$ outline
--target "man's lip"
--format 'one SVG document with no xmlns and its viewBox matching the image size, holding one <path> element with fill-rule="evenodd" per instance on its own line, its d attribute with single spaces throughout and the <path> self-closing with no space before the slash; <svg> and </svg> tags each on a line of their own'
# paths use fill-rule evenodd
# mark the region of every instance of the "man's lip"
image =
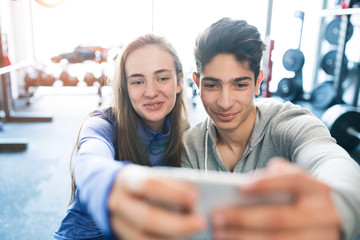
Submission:
<svg viewBox="0 0 360 240">
<path fill-rule="evenodd" d="M 229 121 L 235 118 L 237 113 L 227 113 L 215 112 L 215 114 L 217 117 L 218 118 L 223 121 Z"/>
</svg>

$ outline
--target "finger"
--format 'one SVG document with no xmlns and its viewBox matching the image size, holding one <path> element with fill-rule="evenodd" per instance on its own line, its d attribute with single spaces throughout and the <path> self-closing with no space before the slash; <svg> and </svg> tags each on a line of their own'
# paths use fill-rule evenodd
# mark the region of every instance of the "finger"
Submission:
<svg viewBox="0 0 360 240">
<path fill-rule="evenodd" d="M 166 207 L 172 207 L 179 210 L 183 209 L 188 210 L 193 210 L 195 206 L 196 201 L 199 199 L 199 195 L 198 191 L 193 184 L 184 181 L 162 178 L 155 179 L 149 179 L 146 181 L 144 183 L 141 190 L 141 195 L 152 202 L 157 203 Z"/>
<path fill-rule="evenodd" d="M 269 171 L 268 172 L 264 171 L 256 177 L 253 181 L 248 184 L 243 185 L 238 188 L 245 194 L 264 194 L 278 192 L 286 192 L 294 194 L 297 194 L 301 192 L 314 192 L 323 191 L 327 189 L 324 184 L 312 178 L 306 171 L 301 169 L 294 165 L 290 165 L 277 172 Z"/>
<path fill-rule="evenodd" d="M 135 239 L 140 240 L 163 240 L 178 239 L 180 240 L 180 238 L 169 237 L 163 236 L 157 236 L 145 233 L 136 228 L 132 225 L 127 224 L 121 217 L 117 216 L 113 216 L 112 218 L 113 228 L 111 229 L 115 229 L 115 235 L 123 240 L 131 240 Z"/>
<path fill-rule="evenodd" d="M 277 206 L 278 207 L 260 206 L 255 207 L 231 208 L 226 208 L 218 209 L 213 213 L 212 218 L 212 222 L 214 226 L 220 228 L 224 227 L 245 228 L 261 230 L 266 230 L 284 228 L 298 228 L 300 224 L 301 226 L 305 223 L 299 223 L 299 218 L 293 219 L 289 216 L 293 216 L 289 207 Z"/>
<path fill-rule="evenodd" d="M 125 186 L 125 188 L 141 197 L 148 199 L 151 201 L 164 204 L 169 206 L 173 206 L 179 208 L 192 209 L 195 203 L 199 198 L 198 192 L 194 185 L 193 185 L 188 182 L 178 180 L 170 179 L 163 177 L 156 177 L 151 175 L 148 168 L 134 165 L 124 168 L 118 180 Z"/>
<path fill-rule="evenodd" d="M 213 234 L 214 238 L 218 240 L 228 240 L 232 239 L 243 240 L 241 239 L 248 240 L 267 240 L 271 239 L 282 240 L 317 240 L 321 239 L 334 240 L 339 240 L 340 238 L 339 232 L 335 229 L 331 228 L 311 228 L 304 230 L 285 231 L 281 230 L 277 231 L 256 231 L 249 229 L 224 228 L 223 228 L 221 229 L 214 229 Z"/>
<path fill-rule="evenodd" d="M 120 203 L 119 210 L 118 211 L 125 220 L 135 227 L 144 231 L 167 236 L 182 236 L 202 231 L 205 229 L 206 222 L 203 216 L 195 213 L 196 212 L 181 213 L 168 210 L 138 198 L 132 197 L 124 197 Z"/>
<path fill-rule="evenodd" d="M 323 211 L 319 207 L 311 208 L 298 208 L 287 205 L 261 205 L 259 206 L 229 208 L 231 207 L 216 210 L 212 216 L 212 222 L 214 226 L 220 227 L 228 227 L 245 228 L 262 230 L 297 229 L 302 229 L 316 226 L 317 227 L 339 227 L 340 222 L 338 217 L 334 211 L 328 210 Z M 318 214 L 320 210 L 321 214 Z"/>
</svg>

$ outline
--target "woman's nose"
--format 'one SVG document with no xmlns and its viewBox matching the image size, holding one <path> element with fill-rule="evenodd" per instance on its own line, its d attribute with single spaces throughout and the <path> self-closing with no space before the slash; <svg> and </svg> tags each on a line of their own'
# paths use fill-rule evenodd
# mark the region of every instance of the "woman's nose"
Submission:
<svg viewBox="0 0 360 240">
<path fill-rule="evenodd" d="M 157 84 L 152 81 L 148 81 L 146 84 L 145 91 L 145 96 L 149 98 L 153 98 L 153 97 L 157 96 L 158 92 Z"/>
</svg>

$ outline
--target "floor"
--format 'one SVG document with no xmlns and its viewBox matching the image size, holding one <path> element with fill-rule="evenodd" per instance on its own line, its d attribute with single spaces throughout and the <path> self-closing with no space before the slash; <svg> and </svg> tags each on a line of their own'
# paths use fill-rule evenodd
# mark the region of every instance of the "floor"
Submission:
<svg viewBox="0 0 360 240">
<path fill-rule="evenodd" d="M 53 121 L 45 123 L 5 123 L 0 134 L 0 138 L 26 138 L 29 143 L 26 151 L 16 152 L 0 153 L 0 240 L 25 240 L 33 239 L 40 240 L 51 239 L 65 213 L 70 194 L 69 160 L 75 142 L 79 127 L 89 112 L 98 107 L 99 99 L 96 89 L 81 90 L 72 88 L 54 89 L 46 89 L 38 90 L 33 102 L 29 106 L 23 101 L 18 101 L 15 107 L 18 114 L 22 112 L 27 113 L 52 116 Z M 206 115 L 198 97 L 192 98 L 192 90 L 186 91 L 190 122 L 193 125 L 202 120 Z M 106 104 L 109 94 L 104 94 Z"/>
</svg>

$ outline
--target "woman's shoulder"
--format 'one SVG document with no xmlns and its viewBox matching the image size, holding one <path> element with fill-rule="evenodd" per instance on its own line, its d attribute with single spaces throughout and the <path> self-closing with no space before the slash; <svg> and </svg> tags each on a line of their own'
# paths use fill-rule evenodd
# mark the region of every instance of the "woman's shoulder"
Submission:
<svg viewBox="0 0 360 240">
<path fill-rule="evenodd" d="M 116 125 L 116 123 L 114 111 L 112 107 L 107 107 L 109 108 L 98 109 L 94 111 L 90 114 L 90 117 L 99 117 L 107 121 L 113 125 Z"/>
</svg>

